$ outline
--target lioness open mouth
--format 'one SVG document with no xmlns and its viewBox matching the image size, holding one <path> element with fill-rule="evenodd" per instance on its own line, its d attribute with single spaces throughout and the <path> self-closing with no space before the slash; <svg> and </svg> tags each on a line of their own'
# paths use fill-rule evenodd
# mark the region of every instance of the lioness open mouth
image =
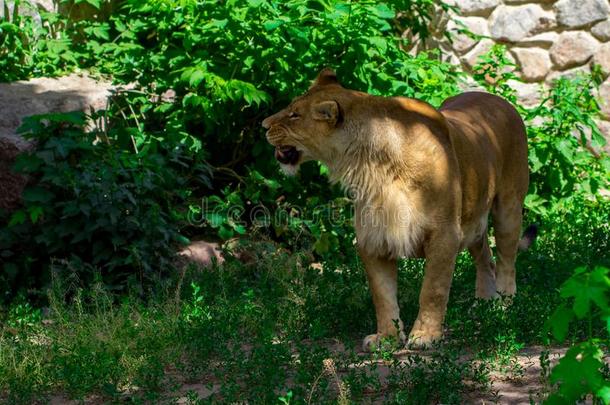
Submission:
<svg viewBox="0 0 610 405">
<path fill-rule="evenodd" d="M 300 158 L 300 152 L 293 146 L 277 146 L 275 150 L 275 157 L 281 164 L 296 165 Z"/>
</svg>

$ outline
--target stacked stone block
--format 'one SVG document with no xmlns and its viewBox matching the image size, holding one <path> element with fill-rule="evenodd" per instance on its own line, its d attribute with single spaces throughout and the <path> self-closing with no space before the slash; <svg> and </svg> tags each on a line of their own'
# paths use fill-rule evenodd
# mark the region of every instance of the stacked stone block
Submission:
<svg viewBox="0 0 610 405">
<path fill-rule="evenodd" d="M 448 3 L 456 5 L 461 14 L 454 19 L 458 22 L 450 21 L 446 27 L 453 35 L 453 43 L 446 43 L 442 45 L 443 50 L 449 53 L 449 60 L 461 63 L 465 69 L 471 69 L 480 55 L 488 51 L 495 42 L 507 45 L 511 56 L 520 68 L 519 76 L 526 83 L 513 83 L 523 104 L 535 105 L 538 101 L 537 94 L 541 84 L 547 85 L 560 76 L 572 76 L 579 72 L 589 72 L 593 64 L 600 65 L 606 79 L 600 89 L 604 117 L 610 120 L 610 25 L 610 7 L 607 0 L 452 0 Z M 610 121 L 601 121 L 600 126 L 607 136 L 610 134 Z M 478 41 L 459 31 L 464 28 L 482 37 Z"/>
</svg>

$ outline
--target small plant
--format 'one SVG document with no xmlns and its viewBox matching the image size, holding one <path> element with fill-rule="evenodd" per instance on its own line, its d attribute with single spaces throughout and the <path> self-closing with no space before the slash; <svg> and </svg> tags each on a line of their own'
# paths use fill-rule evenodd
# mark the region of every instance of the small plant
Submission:
<svg viewBox="0 0 610 405">
<path fill-rule="evenodd" d="M 42 311 L 39 309 L 33 308 L 30 303 L 26 302 L 19 303 L 15 302 L 10 308 L 7 320 L 7 326 L 14 328 L 25 328 L 40 324 L 42 317 Z"/>
<path fill-rule="evenodd" d="M 194 322 L 199 322 L 210 321 L 212 318 L 209 308 L 205 304 L 203 295 L 201 291 L 201 287 L 193 282 L 191 285 L 192 291 L 192 295 L 191 300 L 186 303 L 185 304 L 182 309 L 182 315 L 184 320 L 189 323 Z"/>
<path fill-rule="evenodd" d="M 558 341 L 563 342 L 567 337 L 570 324 L 575 323 L 581 326 L 583 320 L 585 325 L 584 336 L 585 340 L 572 346 L 553 368 L 550 373 L 550 382 L 558 385 L 557 389 L 545 400 L 544 404 L 569 404 L 577 402 L 590 393 L 599 403 L 610 404 L 610 382 L 608 366 L 605 360 L 608 348 L 608 336 L 610 332 L 610 269 L 601 266 L 597 266 L 591 270 L 584 267 L 575 268 L 573 275 L 561 286 L 560 294 L 567 302 L 559 306 L 548 321 L 546 327 Z M 598 336 L 594 328 L 595 321 L 603 321 L 605 325 L 604 338 Z M 578 338 L 584 333 L 577 333 Z"/>
</svg>

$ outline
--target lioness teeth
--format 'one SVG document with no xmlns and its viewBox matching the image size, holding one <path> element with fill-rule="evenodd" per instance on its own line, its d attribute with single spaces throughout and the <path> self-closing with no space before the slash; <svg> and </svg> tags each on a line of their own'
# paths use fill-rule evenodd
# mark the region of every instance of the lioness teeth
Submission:
<svg viewBox="0 0 610 405">
<path fill-rule="evenodd" d="M 299 159 L 299 152 L 295 147 L 291 146 L 277 146 L 275 152 L 275 156 L 278 161 L 285 164 L 296 164 Z"/>
</svg>

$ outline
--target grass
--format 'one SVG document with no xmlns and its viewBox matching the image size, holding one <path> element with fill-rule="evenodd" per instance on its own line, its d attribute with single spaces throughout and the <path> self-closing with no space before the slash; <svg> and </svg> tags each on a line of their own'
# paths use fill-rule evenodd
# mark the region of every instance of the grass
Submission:
<svg viewBox="0 0 610 405">
<path fill-rule="evenodd" d="M 177 278 L 144 298 L 137 294 L 116 296 L 99 282 L 86 290 L 70 276 L 69 265 L 58 271 L 48 294 L 48 305 L 43 312 L 24 301 L 15 303 L 1 315 L 4 321 L 0 331 L 0 400 L 7 403 L 45 403 L 53 394 L 96 402 L 173 403 L 182 396 L 190 403 L 339 403 L 384 401 L 390 403 L 461 403 L 469 396 L 489 390 L 490 372 L 517 375 L 522 372 L 514 357 L 523 346 L 545 344 L 541 326 L 560 301 L 557 289 L 578 264 L 610 264 L 608 208 L 594 207 L 574 215 L 558 216 L 544 223 L 538 243 L 518 258 L 518 295 L 513 299 L 479 303 L 474 298 L 475 269 L 467 253 L 459 256 L 446 321 L 447 337 L 435 351 L 396 354 L 391 346 L 371 355 L 360 352 L 360 339 L 374 329 L 374 312 L 364 274 L 354 250 L 325 261 L 323 272 L 308 266 L 307 255 L 289 254 L 279 249 L 275 254 L 260 254 L 251 266 L 232 260 L 211 269 L 189 269 L 177 295 Z M 400 305 L 405 326 L 414 322 L 424 261 L 408 260 L 401 262 L 400 283 Z M 199 390 L 187 390 L 200 382 Z"/>
</svg>

